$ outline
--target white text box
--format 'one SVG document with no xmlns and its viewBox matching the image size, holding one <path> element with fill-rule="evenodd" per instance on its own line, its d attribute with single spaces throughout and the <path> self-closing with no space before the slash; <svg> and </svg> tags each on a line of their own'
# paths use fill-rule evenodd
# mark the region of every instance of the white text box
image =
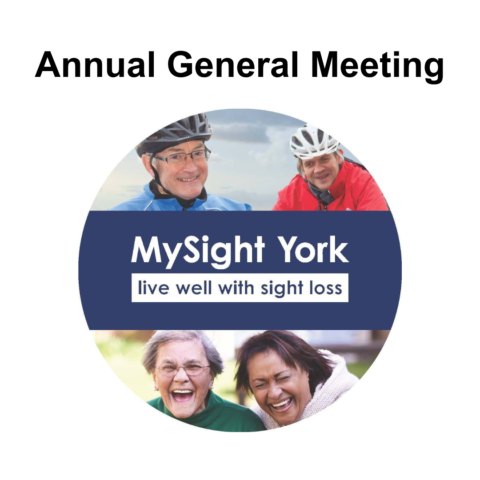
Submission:
<svg viewBox="0 0 480 480">
<path fill-rule="evenodd" d="M 132 302 L 136 303 L 177 302 L 203 303 L 216 302 L 228 303 L 247 302 L 348 302 L 349 297 L 348 284 L 348 274 L 270 274 L 266 273 L 256 274 L 173 274 L 132 274 Z"/>
</svg>

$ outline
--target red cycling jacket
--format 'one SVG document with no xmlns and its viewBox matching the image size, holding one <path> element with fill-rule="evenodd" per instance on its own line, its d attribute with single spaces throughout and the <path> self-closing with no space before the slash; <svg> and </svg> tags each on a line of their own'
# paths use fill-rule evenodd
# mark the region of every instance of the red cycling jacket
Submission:
<svg viewBox="0 0 480 480">
<path fill-rule="evenodd" d="M 321 196 L 327 199 L 322 201 L 312 193 L 307 182 L 299 175 L 295 176 L 287 187 L 280 191 L 278 199 L 273 210 L 302 210 L 306 211 L 315 210 L 342 211 L 350 210 L 355 211 L 383 211 L 389 209 L 382 193 L 371 175 L 360 166 L 345 160 L 335 180 L 326 193 Z"/>
</svg>

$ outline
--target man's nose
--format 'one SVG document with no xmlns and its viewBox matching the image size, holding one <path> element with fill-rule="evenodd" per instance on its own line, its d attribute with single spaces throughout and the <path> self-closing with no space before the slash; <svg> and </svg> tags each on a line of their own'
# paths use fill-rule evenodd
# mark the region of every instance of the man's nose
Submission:
<svg viewBox="0 0 480 480">
<path fill-rule="evenodd" d="M 194 161 L 191 155 L 190 154 L 186 156 L 186 157 L 183 168 L 184 171 L 195 171 L 197 168 L 197 166 Z"/>
</svg>

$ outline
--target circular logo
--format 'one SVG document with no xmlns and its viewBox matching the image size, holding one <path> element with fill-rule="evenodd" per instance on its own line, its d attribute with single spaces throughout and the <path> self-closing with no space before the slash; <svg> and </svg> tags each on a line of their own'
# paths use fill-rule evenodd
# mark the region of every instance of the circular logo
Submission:
<svg viewBox="0 0 480 480">
<path fill-rule="evenodd" d="M 385 196 L 364 163 L 327 131 L 289 116 L 261 110 L 222 110 L 190 115 L 147 135 L 118 165 L 103 185 L 87 218 L 80 249 L 79 280 L 82 303 L 89 328 L 94 331 L 98 347 L 115 372 L 145 401 L 171 418 L 200 427 L 222 431 L 257 431 L 290 425 L 318 413 L 350 390 L 371 364 L 384 344 L 395 318 L 401 287 L 401 258 L 398 234 Z"/>
</svg>

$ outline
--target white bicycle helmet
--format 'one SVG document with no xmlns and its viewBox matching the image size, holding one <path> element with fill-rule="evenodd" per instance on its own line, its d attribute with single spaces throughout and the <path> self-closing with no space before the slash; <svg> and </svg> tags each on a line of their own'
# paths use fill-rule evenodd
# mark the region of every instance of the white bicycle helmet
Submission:
<svg viewBox="0 0 480 480">
<path fill-rule="evenodd" d="M 290 149 L 294 156 L 302 160 L 306 160 L 337 151 L 340 144 L 339 142 L 326 133 L 314 126 L 307 124 L 297 130 L 297 132 L 291 137 L 290 144 Z"/>
</svg>

